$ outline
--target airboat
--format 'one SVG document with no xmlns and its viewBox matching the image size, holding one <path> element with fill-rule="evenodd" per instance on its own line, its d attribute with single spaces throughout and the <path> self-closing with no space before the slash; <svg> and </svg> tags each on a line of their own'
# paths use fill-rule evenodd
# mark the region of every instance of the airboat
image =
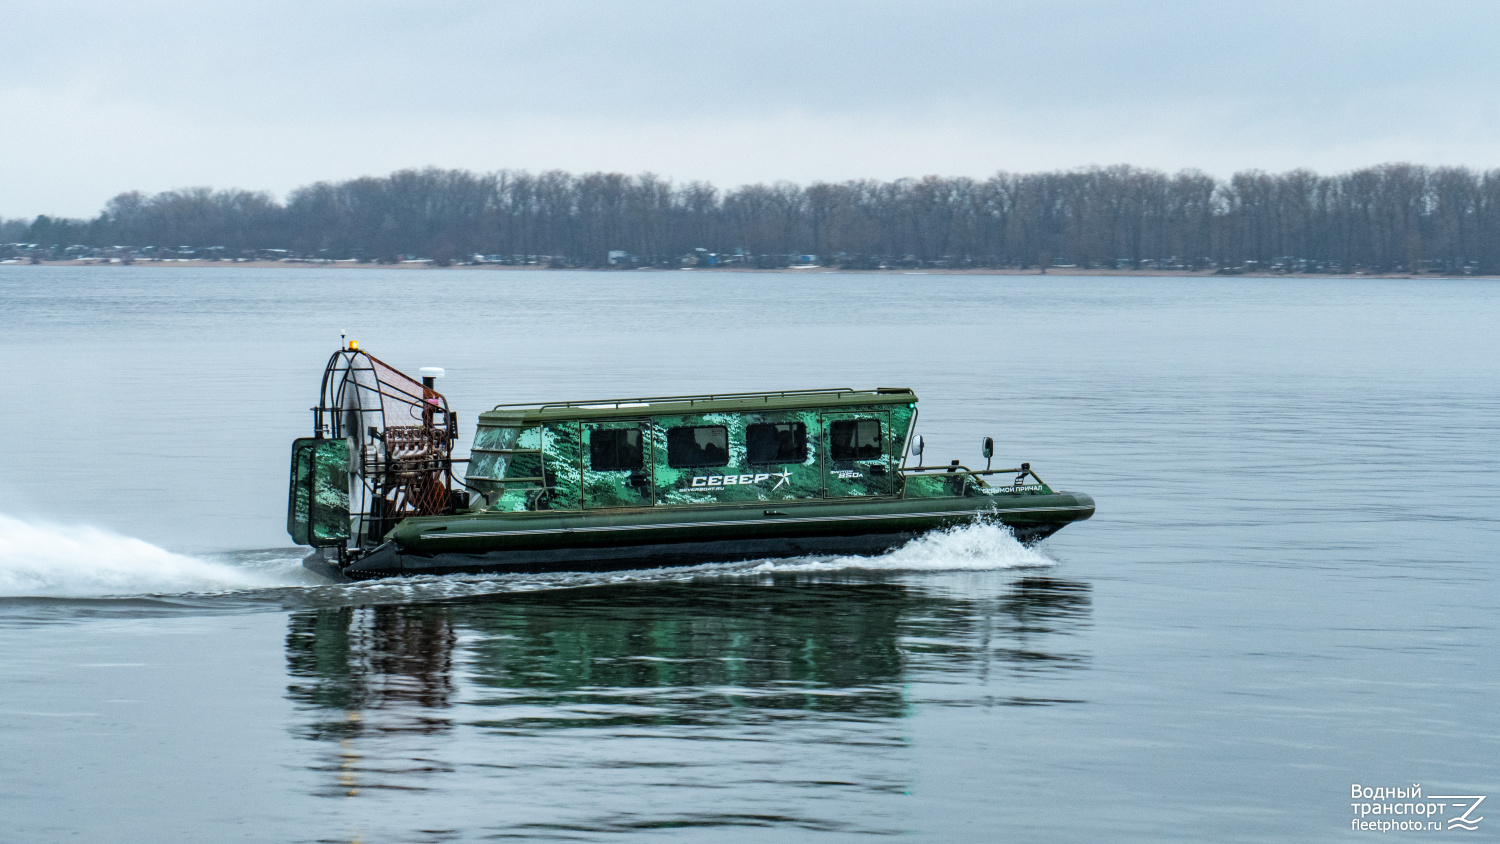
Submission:
<svg viewBox="0 0 1500 844">
<path fill-rule="evenodd" d="M 311 436 L 293 441 L 287 527 L 295 543 L 313 547 L 305 567 L 336 582 L 416 575 L 645 569 L 809 555 L 880 554 L 928 531 L 985 519 L 1007 526 L 1022 543 L 1034 543 L 1096 511 L 1087 494 L 1055 491 L 1024 462 L 1018 468 L 992 469 L 993 438 L 982 438 L 983 470 L 959 464 L 923 466 L 924 438 L 913 434 L 918 398 L 910 388 L 824 389 L 498 405 L 480 414 L 469 458 L 452 457 L 459 436 L 457 419 L 435 384 L 444 371 L 424 368 L 411 378 L 348 341 L 331 355 L 324 372 Z"/>
</svg>

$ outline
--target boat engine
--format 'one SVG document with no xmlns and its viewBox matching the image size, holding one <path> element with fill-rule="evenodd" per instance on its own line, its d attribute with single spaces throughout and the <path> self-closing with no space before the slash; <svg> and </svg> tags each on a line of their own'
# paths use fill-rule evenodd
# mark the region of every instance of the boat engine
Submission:
<svg viewBox="0 0 1500 844">
<path fill-rule="evenodd" d="M 419 382 L 360 349 L 357 342 L 349 341 L 331 356 L 324 370 L 318 406 L 314 407 L 314 436 L 294 441 L 289 499 L 288 531 L 298 543 L 337 550 L 342 563 L 378 545 L 386 532 L 408 516 L 446 515 L 467 506 L 467 493 L 453 491 L 452 449 L 457 437 L 457 424 L 445 397 L 433 388 L 442 370 L 424 369 Z"/>
</svg>

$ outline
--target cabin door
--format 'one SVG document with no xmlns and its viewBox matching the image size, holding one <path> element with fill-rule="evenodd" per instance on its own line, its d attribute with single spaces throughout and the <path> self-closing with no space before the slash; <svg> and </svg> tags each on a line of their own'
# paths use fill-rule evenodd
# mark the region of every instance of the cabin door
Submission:
<svg viewBox="0 0 1500 844">
<path fill-rule="evenodd" d="M 341 438 L 298 438 L 293 444 L 288 512 L 288 532 L 297 544 L 318 547 L 337 547 L 346 544 L 350 536 L 350 500 L 351 477 L 349 473 L 351 441 Z"/>
<path fill-rule="evenodd" d="M 892 452 L 889 411 L 822 414 L 822 459 L 824 470 L 824 497 L 831 498 L 890 495 L 896 488 L 892 465 Z"/>
<path fill-rule="evenodd" d="M 583 509 L 592 509 L 651 506 L 654 501 L 651 460 L 652 451 L 649 446 L 650 421 L 645 419 L 582 424 L 581 472 Z"/>
</svg>

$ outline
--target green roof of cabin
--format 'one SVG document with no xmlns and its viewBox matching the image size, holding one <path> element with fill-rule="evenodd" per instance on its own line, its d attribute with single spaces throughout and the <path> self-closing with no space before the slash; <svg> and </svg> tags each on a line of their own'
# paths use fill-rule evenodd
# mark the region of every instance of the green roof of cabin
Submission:
<svg viewBox="0 0 1500 844">
<path fill-rule="evenodd" d="M 530 425 L 553 420 L 626 418 L 638 418 L 643 416 L 809 409 L 830 409 L 916 402 L 918 396 L 909 388 L 880 388 L 875 390 L 837 389 L 631 398 L 540 404 L 499 405 L 479 415 L 479 424 L 483 426 L 503 426 Z"/>
</svg>

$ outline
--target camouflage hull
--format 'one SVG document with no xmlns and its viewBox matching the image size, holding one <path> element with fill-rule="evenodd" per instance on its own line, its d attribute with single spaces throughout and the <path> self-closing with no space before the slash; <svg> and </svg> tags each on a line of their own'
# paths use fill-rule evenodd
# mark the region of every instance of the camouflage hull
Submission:
<svg viewBox="0 0 1500 844">
<path fill-rule="evenodd" d="M 866 499 L 860 500 L 761 502 L 750 505 L 623 509 L 607 511 L 481 513 L 407 519 L 388 535 L 387 542 L 341 570 L 316 552 L 306 566 L 337 581 L 429 574 L 554 572 L 673 567 L 793 556 L 882 553 L 924 532 L 988 518 L 1004 524 L 1023 542 L 1037 542 L 1071 522 L 1089 518 L 1094 513 L 1094 499 L 1078 492 L 1045 495 Z"/>
</svg>

